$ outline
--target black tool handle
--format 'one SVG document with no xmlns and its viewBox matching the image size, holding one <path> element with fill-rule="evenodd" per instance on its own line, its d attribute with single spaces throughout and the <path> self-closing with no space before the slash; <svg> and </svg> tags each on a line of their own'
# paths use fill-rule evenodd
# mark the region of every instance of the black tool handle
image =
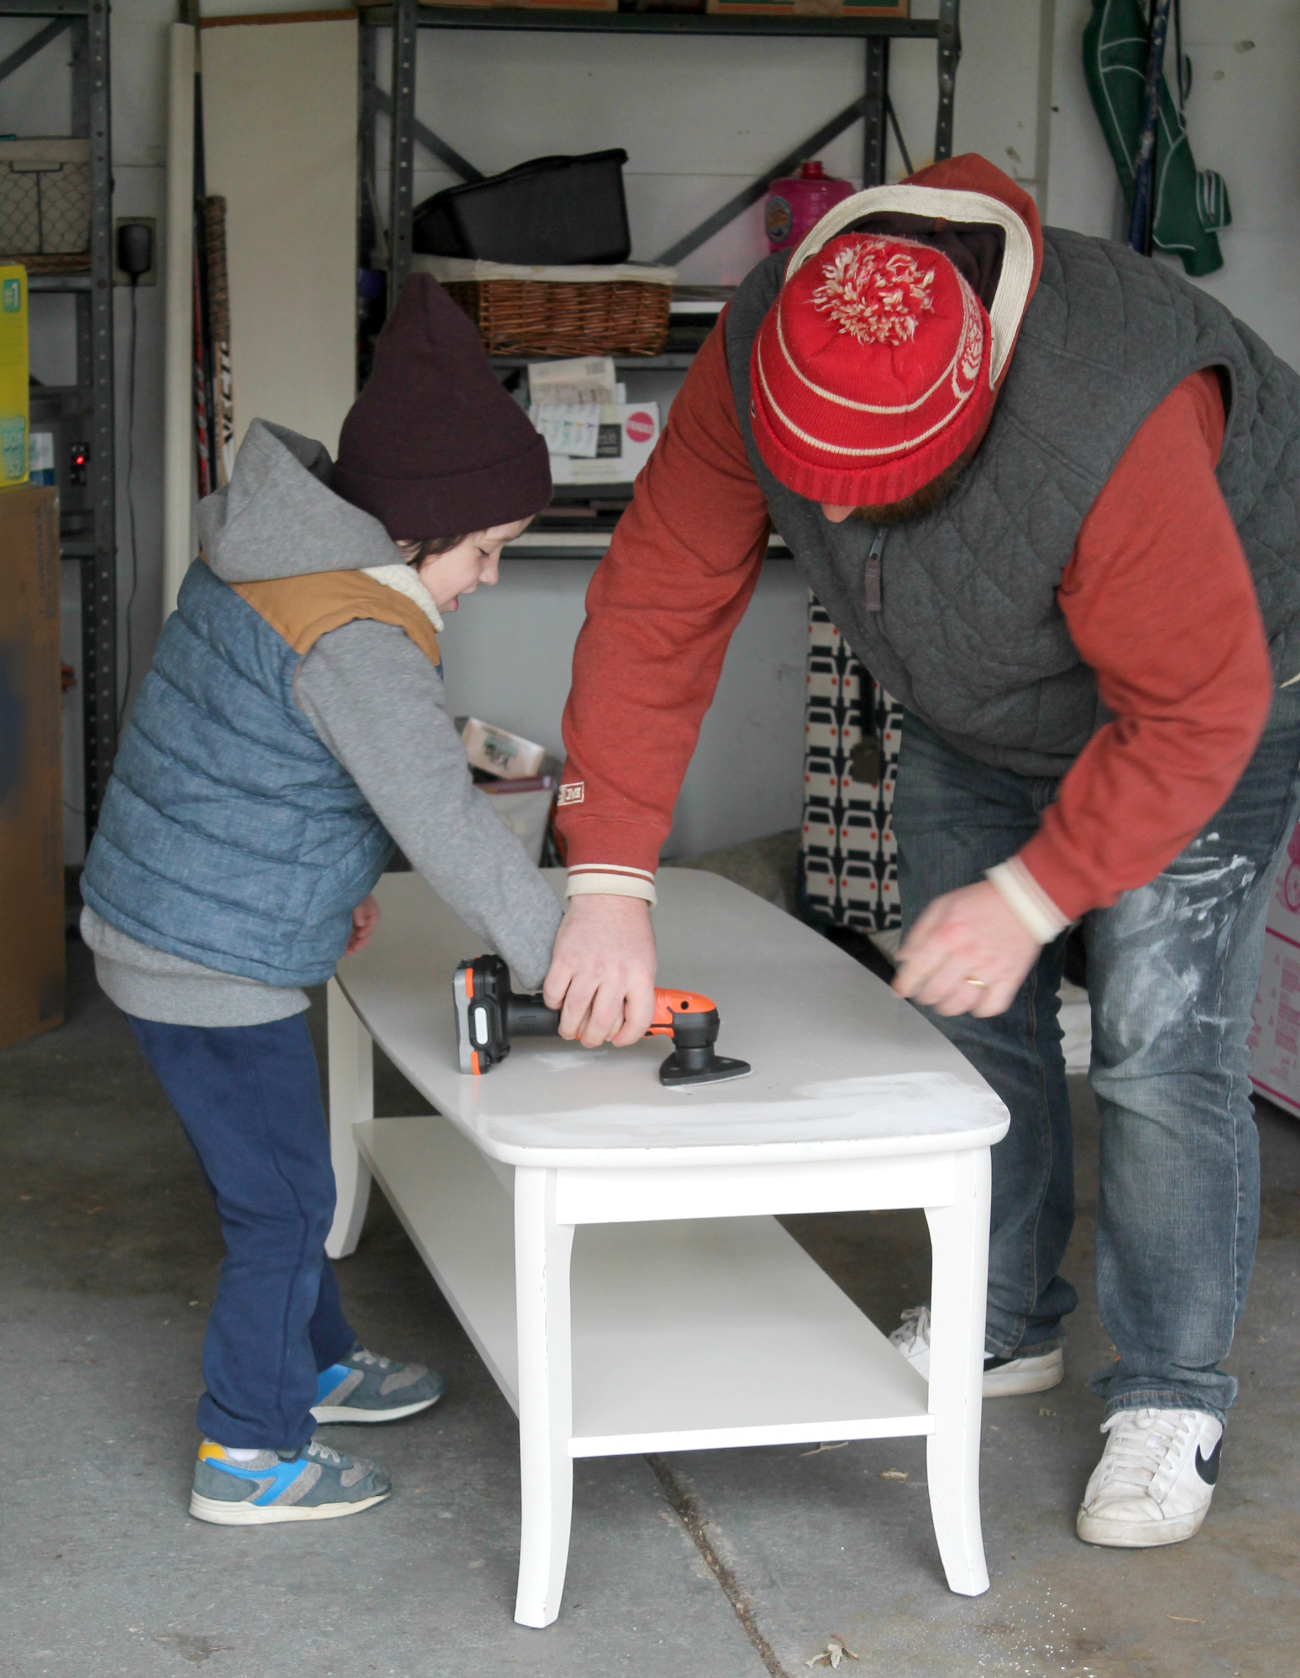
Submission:
<svg viewBox="0 0 1300 1678">
<path fill-rule="evenodd" d="M 558 1034 L 560 1011 L 548 1008 L 541 994 L 525 995 L 508 992 L 503 1002 L 507 1040 L 522 1036 L 549 1036 Z"/>
<path fill-rule="evenodd" d="M 680 1050 L 709 1049 L 719 1036 L 720 1022 L 719 1012 L 715 1008 L 703 1013 L 672 1012 L 672 1036 L 675 1047 Z"/>
</svg>

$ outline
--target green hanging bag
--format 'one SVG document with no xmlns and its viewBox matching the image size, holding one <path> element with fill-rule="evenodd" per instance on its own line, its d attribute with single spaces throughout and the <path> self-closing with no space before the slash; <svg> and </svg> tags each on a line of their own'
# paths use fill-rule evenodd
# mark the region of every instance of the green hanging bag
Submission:
<svg viewBox="0 0 1300 1678">
<path fill-rule="evenodd" d="M 1226 184 L 1214 170 L 1197 171 L 1188 140 L 1183 105 L 1190 83 L 1190 63 L 1182 56 L 1180 41 L 1176 55 L 1179 98 L 1176 104 L 1163 77 L 1160 84 L 1155 158 L 1153 248 L 1179 256 L 1191 277 L 1207 276 L 1224 266 L 1217 233 L 1232 222 Z M 1088 88 L 1127 201 L 1131 206 L 1144 100 L 1149 28 L 1140 0 L 1093 0 L 1093 14 L 1083 37 L 1084 70 Z"/>
</svg>

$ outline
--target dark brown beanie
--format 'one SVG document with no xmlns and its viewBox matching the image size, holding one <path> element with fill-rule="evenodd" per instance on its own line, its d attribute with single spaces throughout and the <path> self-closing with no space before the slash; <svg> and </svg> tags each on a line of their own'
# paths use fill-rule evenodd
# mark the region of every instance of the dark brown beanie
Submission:
<svg viewBox="0 0 1300 1678">
<path fill-rule="evenodd" d="M 530 517 L 550 503 L 551 483 L 546 443 L 495 377 L 471 322 L 429 274 L 414 273 L 406 280 L 398 304 L 378 338 L 372 376 L 344 420 L 330 485 L 338 495 L 379 519 L 395 540 L 459 536 Z"/>
</svg>

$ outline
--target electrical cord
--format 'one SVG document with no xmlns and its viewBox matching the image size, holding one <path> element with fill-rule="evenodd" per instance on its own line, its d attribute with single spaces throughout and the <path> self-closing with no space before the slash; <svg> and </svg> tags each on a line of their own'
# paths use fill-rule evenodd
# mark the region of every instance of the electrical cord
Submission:
<svg viewBox="0 0 1300 1678">
<path fill-rule="evenodd" d="M 130 692 L 133 656 L 132 611 L 138 585 L 138 556 L 136 530 L 136 518 L 133 487 L 135 403 L 138 319 L 137 305 L 138 275 L 131 275 L 131 324 L 129 366 L 127 458 L 126 481 L 131 553 L 131 585 L 125 612 L 126 642 L 125 674 L 117 721 L 120 732 Z"/>
</svg>

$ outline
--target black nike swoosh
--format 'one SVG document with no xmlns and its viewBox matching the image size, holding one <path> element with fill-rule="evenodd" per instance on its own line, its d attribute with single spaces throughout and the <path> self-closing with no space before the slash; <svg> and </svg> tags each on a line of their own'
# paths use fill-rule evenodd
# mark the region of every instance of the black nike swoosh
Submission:
<svg viewBox="0 0 1300 1678">
<path fill-rule="evenodd" d="M 1223 1439 L 1221 1435 L 1208 1459 L 1203 1456 L 1200 1446 L 1197 1447 L 1195 1463 L 1197 1473 L 1204 1483 L 1213 1486 L 1217 1483 Z"/>
</svg>

